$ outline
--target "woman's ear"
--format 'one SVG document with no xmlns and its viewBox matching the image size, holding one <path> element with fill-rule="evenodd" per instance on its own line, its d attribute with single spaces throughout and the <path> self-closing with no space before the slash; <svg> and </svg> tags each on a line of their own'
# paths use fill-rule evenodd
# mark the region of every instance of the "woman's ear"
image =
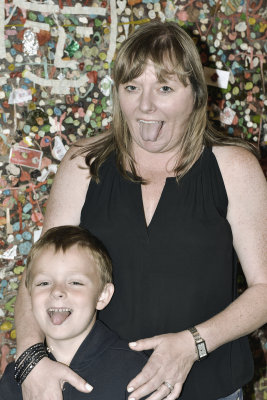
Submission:
<svg viewBox="0 0 267 400">
<path fill-rule="evenodd" d="M 101 292 L 99 296 L 98 301 L 96 307 L 97 310 L 101 310 L 105 308 L 107 306 L 111 299 L 113 295 L 114 291 L 114 285 L 111 283 L 107 283 Z"/>
</svg>

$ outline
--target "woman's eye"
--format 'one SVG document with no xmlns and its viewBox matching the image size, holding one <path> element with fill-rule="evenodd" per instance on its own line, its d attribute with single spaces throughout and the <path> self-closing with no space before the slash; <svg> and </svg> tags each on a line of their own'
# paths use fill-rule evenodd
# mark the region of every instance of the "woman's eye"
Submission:
<svg viewBox="0 0 267 400">
<path fill-rule="evenodd" d="M 173 91 L 174 90 L 170 87 L 165 85 L 161 87 L 160 90 L 165 93 L 168 93 Z"/>
<path fill-rule="evenodd" d="M 83 283 L 77 281 L 73 281 L 69 283 L 71 283 L 71 285 L 83 285 Z"/>
<path fill-rule="evenodd" d="M 129 92 L 132 92 L 136 90 L 137 89 L 136 86 L 132 85 L 128 85 L 124 88 Z"/>
</svg>

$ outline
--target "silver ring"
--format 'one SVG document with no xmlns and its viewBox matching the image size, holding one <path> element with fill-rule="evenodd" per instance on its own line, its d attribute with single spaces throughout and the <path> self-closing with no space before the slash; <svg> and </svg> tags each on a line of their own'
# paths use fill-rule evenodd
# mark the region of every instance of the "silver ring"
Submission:
<svg viewBox="0 0 267 400">
<path fill-rule="evenodd" d="M 163 383 L 170 391 L 171 392 L 174 390 L 174 386 L 169 383 L 170 382 L 164 381 Z"/>
</svg>

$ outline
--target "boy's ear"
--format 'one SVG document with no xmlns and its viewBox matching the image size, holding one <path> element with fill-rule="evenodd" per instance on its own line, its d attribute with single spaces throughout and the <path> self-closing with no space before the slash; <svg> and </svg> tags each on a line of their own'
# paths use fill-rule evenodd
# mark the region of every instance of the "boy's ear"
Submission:
<svg viewBox="0 0 267 400">
<path fill-rule="evenodd" d="M 107 306 L 111 299 L 113 295 L 114 291 L 114 285 L 111 283 L 107 283 L 101 292 L 99 296 L 98 301 L 96 307 L 97 310 L 101 310 L 105 308 Z"/>
</svg>

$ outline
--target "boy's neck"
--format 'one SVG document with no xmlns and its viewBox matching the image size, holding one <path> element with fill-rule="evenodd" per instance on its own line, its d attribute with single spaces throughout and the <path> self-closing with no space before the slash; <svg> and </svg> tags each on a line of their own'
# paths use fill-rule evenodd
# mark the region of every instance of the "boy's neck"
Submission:
<svg viewBox="0 0 267 400">
<path fill-rule="evenodd" d="M 56 360 L 66 365 L 70 365 L 72 360 L 79 348 L 82 343 L 91 331 L 95 323 L 95 319 L 88 329 L 82 334 L 78 336 L 65 339 L 55 339 L 50 337 L 46 337 L 46 341 L 47 347 L 48 352 L 52 353 Z"/>
</svg>

